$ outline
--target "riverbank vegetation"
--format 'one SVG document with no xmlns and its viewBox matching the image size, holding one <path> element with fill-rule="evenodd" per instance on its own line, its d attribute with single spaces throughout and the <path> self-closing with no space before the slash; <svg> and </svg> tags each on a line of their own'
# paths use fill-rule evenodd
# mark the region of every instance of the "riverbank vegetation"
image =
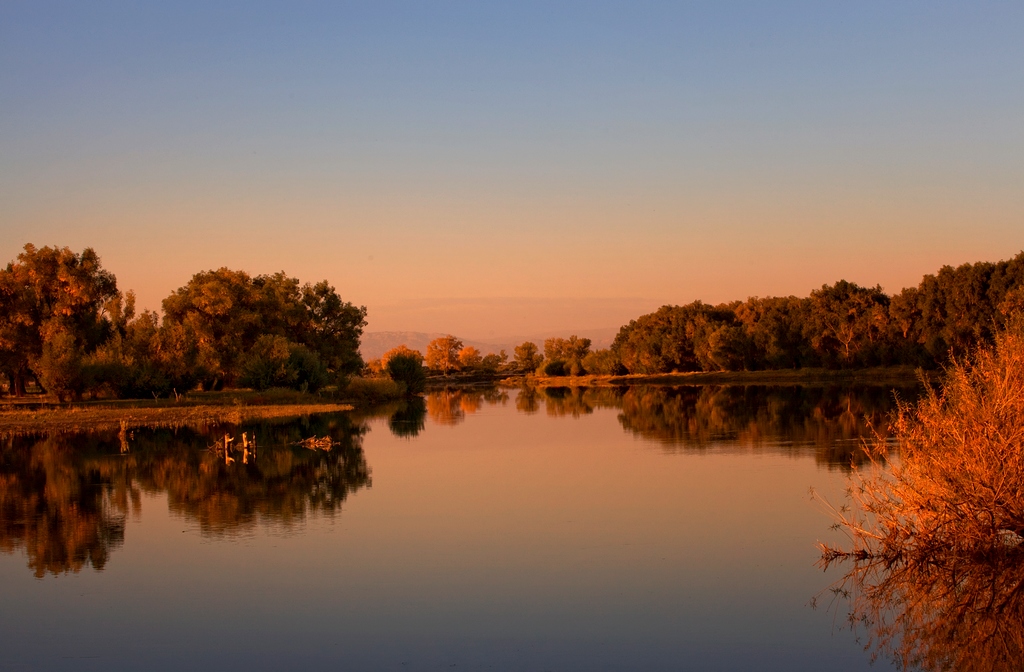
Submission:
<svg viewBox="0 0 1024 672">
<path fill-rule="evenodd" d="M 849 535 L 848 547 L 821 545 L 823 565 L 850 559 L 854 563 L 836 590 L 851 599 L 851 621 L 868 625 L 873 644 L 908 668 L 974 670 L 1017 669 L 1024 651 L 1024 599 L 1021 595 L 1021 564 L 1024 559 L 1024 320 L 1017 316 L 991 345 L 949 363 L 941 390 L 930 390 L 917 404 L 901 406 L 892 427 L 899 459 L 889 460 L 890 441 L 875 444 L 873 467 L 856 473 L 849 494 L 852 502 L 834 511 L 839 527 Z"/>
<path fill-rule="evenodd" d="M 344 301 L 326 281 L 306 285 L 282 273 L 254 276 L 224 268 L 199 273 L 163 301 L 163 316 L 148 310 L 136 315 L 134 294 L 118 290 L 115 277 L 100 265 L 99 257 L 90 248 L 77 255 L 69 249 L 27 246 L 0 274 L 0 368 L 12 396 L 23 396 L 30 385 L 62 401 L 84 397 L 173 397 L 199 387 L 210 391 L 242 385 L 259 391 L 279 386 L 314 392 L 330 383 L 341 384 L 363 367 L 358 348 L 367 310 Z"/>
<path fill-rule="evenodd" d="M 708 382 L 734 382 L 726 373 L 741 374 L 735 381 L 772 382 L 792 371 L 795 379 L 828 377 L 827 371 L 860 371 L 857 377 L 880 376 L 879 380 L 904 378 L 909 370 L 935 371 L 980 346 L 989 345 L 1011 317 L 1024 309 L 1024 251 L 1008 261 L 947 266 L 923 278 L 919 284 L 890 297 L 879 287 L 864 287 L 842 280 L 814 291 L 807 297 L 755 297 L 712 306 L 699 301 L 682 306 L 666 305 L 623 326 L 609 348 L 593 350 L 591 340 L 574 335 L 546 339 L 542 345 L 527 341 L 514 348 L 511 360 L 504 352 L 484 356 L 451 335 L 430 342 L 423 360 L 426 367 L 438 375 L 474 381 L 485 377 L 524 376 L 552 379 L 589 377 L 582 384 L 680 383 L 662 376 L 681 374 L 708 374 Z"/>
<path fill-rule="evenodd" d="M 814 291 L 807 297 L 755 297 L 714 306 L 697 301 L 683 306 L 666 305 L 623 326 L 609 348 L 593 349 L 590 339 L 572 335 L 519 344 L 510 357 L 503 351 L 485 354 L 450 334 L 433 340 L 423 353 L 401 346 L 364 365 L 358 351 L 367 309 L 344 301 L 326 281 L 303 284 L 283 273 L 255 276 L 225 268 L 201 272 L 163 301 L 161 313 L 135 310 L 134 294 L 120 291 L 113 275 L 102 267 L 96 252 L 29 246 L 0 273 L 0 373 L 11 396 L 22 396 L 31 388 L 61 401 L 86 398 L 177 398 L 192 390 L 289 388 L 313 393 L 331 386 L 343 389 L 354 375 L 395 382 L 400 392 L 376 390 L 384 395 L 418 394 L 429 386 L 490 381 L 507 377 L 533 377 L 559 385 L 565 376 L 587 385 L 798 382 L 825 379 L 840 371 L 836 378 L 904 380 L 911 369 L 934 371 L 979 346 L 991 344 L 995 333 L 1024 308 L 1024 252 L 1007 261 L 947 267 L 893 296 L 842 280 Z"/>
</svg>

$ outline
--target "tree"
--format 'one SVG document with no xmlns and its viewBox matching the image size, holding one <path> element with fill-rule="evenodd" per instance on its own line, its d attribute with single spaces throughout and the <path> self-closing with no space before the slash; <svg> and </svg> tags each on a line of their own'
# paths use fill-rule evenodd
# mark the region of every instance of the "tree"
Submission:
<svg viewBox="0 0 1024 672">
<path fill-rule="evenodd" d="M 45 389 L 56 396 L 60 403 L 70 397 L 78 398 L 85 387 L 82 373 L 82 354 L 74 336 L 57 325 L 44 339 L 41 356 L 35 368 Z"/>
<path fill-rule="evenodd" d="M 44 365 L 48 371 L 45 377 L 51 382 L 70 381 L 77 376 L 68 367 L 96 349 L 110 335 L 111 321 L 104 308 L 118 295 L 115 276 L 102 268 L 98 255 L 89 247 L 77 255 L 68 248 L 36 247 L 28 243 L 22 253 L 0 273 L 0 365 L 10 381 L 10 389 L 17 395 L 23 395 L 28 376 L 40 377 Z M 75 389 L 66 389 L 68 393 L 75 394 Z M 71 388 L 81 387 L 77 381 Z"/>
<path fill-rule="evenodd" d="M 392 380 L 403 384 L 407 395 L 414 395 L 422 393 L 426 386 L 426 375 L 422 363 L 422 357 L 416 350 L 402 353 L 397 353 L 388 358 L 385 369 Z"/>
<path fill-rule="evenodd" d="M 611 347 L 629 373 L 658 373 L 676 371 L 695 371 L 702 367 L 696 350 L 701 342 L 707 339 L 708 334 L 722 324 L 731 324 L 735 319 L 735 314 L 730 306 L 711 306 L 698 301 L 684 306 L 663 306 L 657 311 L 634 320 L 621 328 Z"/>
<path fill-rule="evenodd" d="M 358 352 L 359 342 L 365 322 L 366 309 L 344 302 L 327 282 L 301 285 L 297 279 L 287 277 L 283 272 L 253 277 L 244 272 L 222 268 L 217 270 L 198 273 L 183 287 L 164 300 L 165 324 L 184 326 L 198 337 L 199 363 L 208 374 L 206 384 L 213 387 L 235 382 L 240 374 L 241 360 L 262 336 L 280 336 L 310 349 L 336 377 L 358 372 L 364 366 Z"/>
<path fill-rule="evenodd" d="M 296 334 L 297 340 L 307 346 L 319 355 L 328 369 L 340 375 L 350 375 L 359 372 L 363 363 L 358 351 L 363 329 L 367 323 L 365 319 L 367 312 L 365 306 L 357 307 L 351 303 L 342 301 L 334 288 L 324 280 L 314 285 L 305 284 L 301 289 L 301 301 L 305 309 L 304 327 Z"/>
<path fill-rule="evenodd" d="M 243 358 L 239 383 L 260 391 L 273 387 L 287 387 L 303 391 L 316 392 L 327 382 L 327 372 L 318 355 L 304 345 L 293 343 L 281 336 L 266 335 L 259 338 L 249 353 Z"/>
<path fill-rule="evenodd" d="M 736 307 L 734 312 L 749 341 L 750 368 L 783 369 L 817 365 L 818 361 L 816 354 L 803 334 L 810 312 L 810 299 L 789 296 L 785 297 L 750 298 Z"/>
<path fill-rule="evenodd" d="M 514 362 L 517 368 L 522 371 L 533 372 L 539 367 L 543 360 L 543 356 L 539 354 L 538 346 L 535 343 L 527 341 L 514 348 Z"/>
<path fill-rule="evenodd" d="M 588 353 L 584 358 L 582 363 L 585 370 L 589 373 L 597 375 L 618 375 L 625 372 L 616 355 L 609 349 L 600 349 Z"/>
<path fill-rule="evenodd" d="M 480 366 L 485 370 L 493 373 L 496 372 L 506 364 L 509 357 L 503 349 L 498 354 L 490 353 L 484 356 L 481 361 Z"/>
<path fill-rule="evenodd" d="M 545 358 L 551 363 L 562 362 L 564 371 L 571 375 L 579 375 L 585 372 L 582 362 L 589 352 L 591 340 L 573 335 L 567 339 L 561 338 L 549 338 L 544 341 Z"/>
<path fill-rule="evenodd" d="M 459 350 L 458 357 L 461 368 L 466 369 L 471 369 L 479 367 L 482 363 L 482 356 L 479 350 L 472 346 L 465 346 Z"/>
<path fill-rule="evenodd" d="M 865 288 L 841 279 L 834 286 L 825 285 L 811 293 L 811 320 L 807 327 L 812 345 L 826 363 L 841 363 L 847 367 L 857 362 L 857 357 L 866 347 L 869 341 L 875 341 L 885 330 L 888 313 L 889 299 L 882 291 L 880 286 Z"/>
<path fill-rule="evenodd" d="M 452 370 L 459 370 L 459 353 L 464 346 L 461 340 L 449 334 L 435 339 L 428 344 L 426 356 L 426 363 L 429 368 L 442 371 L 446 375 Z"/>
<path fill-rule="evenodd" d="M 380 359 L 380 366 L 382 370 L 386 370 L 389 362 L 394 356 L 404 356 L 414 358 L 421 367 L 425 357 L 417 350 L 410 349 L 406 345 L 402 344 L 385 352 Z"/>
</svg>

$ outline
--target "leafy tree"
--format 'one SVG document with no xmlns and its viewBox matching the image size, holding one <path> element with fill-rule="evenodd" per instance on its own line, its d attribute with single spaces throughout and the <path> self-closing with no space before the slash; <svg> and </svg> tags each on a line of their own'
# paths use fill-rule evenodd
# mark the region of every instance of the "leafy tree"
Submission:
<svg viewBox="0 0 1024 672">
<path fill-rule="evenodd" d="M 428 344 L 426 356 L 426 363 L 429 368 L 442 371 L 446 375 L 452 370 L 458 370 L 460 365 L 459 360 L 459 353 L 464 346 L 461 340 L 449 334 L 435 339 Z"/>
<path fill-rule="evenodd" d="M 291 386 L 299 391 L 315 393 L 324 387 L 329 381 L 329 372 L 323 363 L 319 355 L 303 344 L 289 343 L 289 350 L 288 369 L 294 373 L 294 380 Z"/>
<path fill-rule="evenodd" d="M 539 372 L 547 376 L 563 376 L 567 374 L 566 363 L 561 360 L 545 360 Z"/>
<path fill-rule="evenodd" d="M 424 356 L 418 350 L 410 349 L 406 345 L 402 344 L 386 352 L 381 356 L 380 361 L 382 370 L 386 369 L 387 365 L 391 358 L 400 355 L 414 358 L 421 366 L 424 360 Z"/>
<path fill-rule="evenodd" d="M 273 387 L 288 387 L 299 390 L 315 392 L 326 384 L 328 375 L 318 355 L 304 345 L 293 343 L 281 336 L 266 335 L 259 338 L 251 350 L 242 361 L 240 383 L 258 390 L 263 390 Z"/>
<path fill-rule="evenodd" d="M 810 303 L 807 298 L 785 297 L 750 298 L 735 308 L 735 313 L 749 341 L 751 368 L 781 369 L 817 365 L 817 356 L 802 333 L 810 312 Z"/>
<path fill-rule="evenodd" d="M 825 285 L 811 293 L 811 319 L 807 327 L 807 333 L 813 346 L 825 363 L 850 366 L 865 359 L 858 359 L 870 342 L 875 341 L 886 331 L 887 325 L 889 300 L 880 287 L 866 288 L 841 280 L 831 286 Z"/>
<path fill-rule="evenodd" d="M 472 346 L 466 346 L 459 350 L 458 358 L 461 368 L 466 369 L 472 369 L 480 367 L 483 359 L 479 349 Z"/>
<path fill-rule="evenodd" d="M 414 395 L 422 393 L 426 387 L 426 375 L 422 363 L 422 358 L 417 351 L 411 351 L 407 353 L 398 353 L 388 358 L 386 366 L 387 373 L 392 380 L 403 384 L 407 395 Z"/>
<path fill-rule="evenodd" d="M 45 389 L 56 396 L 60 403 L 71 397 L 79 398 L 84 388 L 84 381 L 82 369 L 82 354 L 79 346 L 72 334 L 57 325 L 45 331 L 49 332 L 43 342 L 42 353 L 35 367 Z"/>
<path fill-rule="evenodd" d="M 275 387 L 293 386 L 295 379 L 294 372 L 289 369 L 290 345 L 288 340 L 282 336 L 265 335 L 259 338 L 244 358 L 241 364 L 241 376 L 239 382 L 244 385 L 260 391 Z"/>
<path fill-rule="evenodd" d="M 527 341 L 514 348 L 514 362 L 518 370 L 531 372 L 537 369 L 543 360 L 543 356 L 539 354 L 538 346 L 532 342 Z"/>
<path fill-rule="evenodd" d="M 590 350 L 591 340 L 573 335 L 567 339 L 561 338 L 550 338 L 545 340 L 545 358 L 550 362 L 561 362 L 565 373 L 571 375 L 581 375 L 585 372 L 582 362 Z"/>
<path fill-rule="evenodd" d="M 497 354 L 493 353 L 489 353 L 482 358 L 480 366 L 485 370 L 493 373 L 505 366 L 508 360 L 508 356 L 504 350 L 500 350 Z"/>
<path fill-rule="evenodd" d="M 341 375 L 352 375 L 362 368 L 362 360 L 358 350 L 363 329 L 366 325 L 366 309 L 343 301 L 332 286 L 326 280 L 313 285 L 306 284 L 301 289 L 301 302 L 305 309 L 303 327 L 297 330 L 296 339 L 319 355 L 329 370 Z"/>
<path fill-rule="evenodd" d="M 23 395 L 28 377 L 45 378 L 52 385 L 64 386 L 58 396 L 80 393 L 81 389 L 80 372 L 73 373 L 84 355 L 89 354 L 109 336 L 111 323 L 104 307 L 119 294 L 114 276 L 102 268 L 98 255 L 89 247 L 79 255 L 66 248 L 36 247 L 28 243 L 17 259 L 0 272 L 0 365 L 10 381 L 10 389 L 17 395 Z"/>
<path fill-rule="evenodd" d="M 746 362 L 750 359 L 749 354 L 751 342 L 741 325 L 716 323 L 703 330 L 700 338 L 695 344 L 695 353 L 702 369 L 706 371 L 720 370 L 727 371 L 744 370 Z"/>
<path fill-rule="evenodd" d="M 342 301 L 333 288 L 325 281 L 312 285 L 300 285 L 297 279 L 287 277 L 284 273 L 251 277 L 245 272 L 222 269 L 198 273 L 183 287 L 163 301 L 166 324 L 182 326 L 197 336 L 199 347 L 199 364 L 208 374 L 206 384 L 213 387 L 235 382 L 239 376 L 241 360 L 262 336 L 280 336 L 307 347 L 319 357 L 325 366 L 337 376 L 344 376 L 359 371 L 363 364 L 358 352 L 359 341 L 365 322 L 366 309 Z"/>
<path fill-rule="evenodd" d="M 718 323 L 731 323 L 736 317 L 730 307 L 713 307 L 698 301 L 684 306 L 664 306 L 654 313 L 642 316 L 621 328 L 611 347 L 629 373 L 652 373 L 699 370 L 702 366 L 694 346 L 707 336 L 710 325 Z"/>
<path fill-rule="evenodd" d="M 583 368 L 589 373 L 599 375 L 619 375 L 626 372 L 615 353 L 608 349 L 600 349 L 589 353 L 583 358 Z"/>
</svg>

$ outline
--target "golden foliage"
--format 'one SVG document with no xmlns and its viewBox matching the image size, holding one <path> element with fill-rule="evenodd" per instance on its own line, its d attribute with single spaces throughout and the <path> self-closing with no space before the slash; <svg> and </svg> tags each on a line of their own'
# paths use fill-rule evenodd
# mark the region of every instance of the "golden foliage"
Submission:
<svg viewBox="0 0 1024 672">
<path fill-rule="evenodd" d="M 1024 509 L 1024 323 L 1019 318 L 997 339 L 994 347 L 978 351 L 972 358 L 951 363 L 941 392 L 931 391 L 914 406 L 902 405 L 893 424 L 901 459 L 886 462 L 885 444 L 876 446 L 876 458 L 870 468 L 856 475 L 850 491 L 853 506 L 836 511 L 853 544 L 848 549 L 821 546 L 824 565 L 851 558 L 854 564 L 836 591 L 851 598 L 851 621 L 868 626 L 872 645 L 905 667 L 919 666 L 925 669 L 988 670 L 1017 670 L 1024 655 Z"/>
</svg>

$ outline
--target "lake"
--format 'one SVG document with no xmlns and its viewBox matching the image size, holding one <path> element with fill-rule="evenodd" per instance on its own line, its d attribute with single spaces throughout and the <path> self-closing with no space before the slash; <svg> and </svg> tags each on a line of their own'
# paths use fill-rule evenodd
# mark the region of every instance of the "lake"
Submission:
<svg viewBox="0 0 1024 672">
<path fill-rule="evenodd" d="M 816 541 L 842 542 L 824 505 L 808 495 L 812 486 L 828 501 L 841 503 L 851 465 L 862 462 L 861 439 L 884 427 L 895 393 L 887 388 L 709 387 L 442 391 L 365 416 L 343 414 L 292 421 L 105 434 L 5 437 L 0 462 L 0 668 L 7 670 L 351 669 L 356 670 L 862 670 L 872 663 L 863 632 L 849 629 L 844 601 L 828 592 L 843 568 L 819 569 Z M 313 436 L 332 438 L 330 450 L 292 445 Z M 221 447 L 226 433 L 235 439 L 227 453 Z M 242 432 L 254 446 L 240 449 Z"/>
</svg>

